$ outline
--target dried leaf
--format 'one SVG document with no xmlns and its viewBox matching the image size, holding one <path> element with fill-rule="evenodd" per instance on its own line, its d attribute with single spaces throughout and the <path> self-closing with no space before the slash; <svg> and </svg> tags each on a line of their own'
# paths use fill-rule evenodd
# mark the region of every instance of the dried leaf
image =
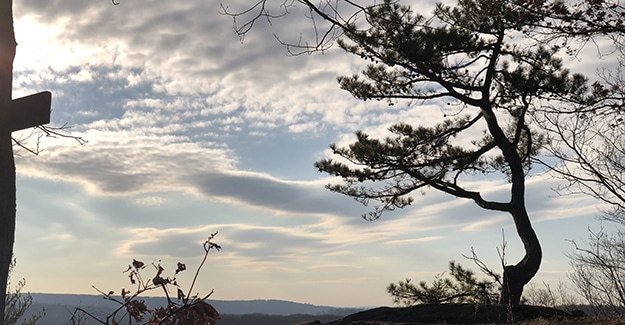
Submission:
<svg viewBox="0 0 625 325">
<path fill-rule="evenodd" d="M 132 264 L 135 269 L 139 269 L 144 267 L 145 264 L 143 262 L 139 261 L 138 261 L 135 259 L 134 258 Z"/>
<path fill-rule="evenodd" d="M 175 274 L 179 274 L 178 273 L 183 271 L 186 270 L 186 265 L 180 262 L 177 263 L 177 268 Z"/>
<path fill-rule="evenodd" d="M 157 272 L 156 277 L 160 277 L 160 276 L 164 270 L 164 269 L 160 264 L 160 260 L 159 263 L 157 266 L 153 264 L 153 265 L 157 270 Z"/>
<path fill-rule="evenodd" d="M 161 277 L 157 275 L 157 276 L 154 277 L 152 281 L 154 285 L 164 285 L 169 283 L 170 282 L 169 279 L 166 279 Z"/>
<path fill-rule="evenodd" d="M 142 321 L 144 316 L 146 312 L 149 312 L 146 305 L 144 300 L 132 300 L 127 304 L 126 309 L 129 315 L 131 316 L 138 322 Z"/>
</svg>

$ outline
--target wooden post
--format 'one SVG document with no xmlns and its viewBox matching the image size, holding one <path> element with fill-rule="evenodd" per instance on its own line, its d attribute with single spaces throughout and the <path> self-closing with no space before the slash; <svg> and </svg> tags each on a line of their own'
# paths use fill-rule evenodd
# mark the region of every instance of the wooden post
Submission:
<svg viewBox="0 0 625 325">
<path fill-rule="evenodd" d="M 4 325 L 4 313 L 8 272 L 9 267 L 12 257 L 15 232 L 16 199 L 15 184 L 15 169 L 11 138 L 10 106 L 12 101 L 12 71 L 16 48 L 13 25 L 12 0 L 0 0 L 0 325 Z"/>
<path fill-rule="evenodd" d="M 47 91 L 12 100 L 10 108 L 10 127 L 11 131 L 15 131 L 49 123 L 50 121 L 51 98 L 52 94 L 48 91 Z"/>
<path fill-rule="evenodd" d="M 11 133 L 16 130 L 49 122 L 51 93 L 42 93 L 12 101 L 12 77 L 13 63 L 17 45 L 14 34 L 12 6 L 12 0 L 0 0 L 0 325 L 4 325 L 5 307 L 8 272 L 12 257 L 15 234 L 16 201 L 15 170 Z"/>
</svg>

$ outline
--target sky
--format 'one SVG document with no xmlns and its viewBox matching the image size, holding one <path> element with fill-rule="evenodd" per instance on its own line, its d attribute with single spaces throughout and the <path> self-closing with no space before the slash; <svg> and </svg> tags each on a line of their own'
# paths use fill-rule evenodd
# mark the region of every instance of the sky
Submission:
<svg viewBox="0 0 625 325">
<path fill-rule="evenodd" d="M 509 215 L 481 210 L 471 202 L 432 191 L 415 195 L 415 202 L 408 208 L 387 213 L 374 222 L 359 217 L 370 210 L 351 199 L 324 189 L 332 179 L 315 171 L 314 162 L 330 156 L 329 144 L 349 144 L 358 129 L 379 137 L 393 123 L 431 124 L 441 120 L 447 109 L 435 103 L 419 105 L 401 102 L 391 107 L 382 102 L 361 102 L 339 88 L 335 77 L 359 71 L 363 63 L 335 47 L 322 54 L 291 56 L 273 35 L 291 41 L 310 34 L 310 22 L 297 10 L 272 24 L 260 20 L 242 42 L 232 29 L 232 18 L 220 14 L 220 2 L 199 0 L 176 2 L 147 0 L 123 1 L 116 7 L 110 1 L 52 0 L 16 0 L 14 6 L 17 52 L 14 67 L 14 98 L 49 89 L 53 93 L 51 126 L 69 126 L 66 132 L 89 141 L 83 145 L 69 138 L 41 137 L 37 157 L 16 147 L 18 207 L 15 252 L 17 264 L 13 279 L 25 278 L 30 292 L 98 294 L 92 285 L 103 291 L 132 289 L 124 270 L 133 259 L 161 264 L 171 276 L 179 260 L 190 269 L 179 276 L 179 284 L 187 289 L 204 253 L 201 243 L 212 233 L 219 232 L 214 241 L 224 249 L 210 254 L 194 290 L 204 294 L 214 289 L 212 298 L 224 300 L 279 299 L 330 306 L 367 306 L 392 305 L 385 286 L 406 278 L 428 281 L 445 270 L 450 259 L 475 270 L 475 266 L 463 257 L 473 250 L 494 270 L 501 270 L 497 248 L 506 243 L 506 261 L 516 263 L 524 254 Z M 589 227 L 597 229 L 598 202 L 583 196 L 558 197 L 552 190 L 559 182 L 541 174 L 527 180 L 528 209 L 544 250 L 543 264 L 534 284 L 566 282 L 569 266 L 566 254 L 574 249 L 569 240 L 584 240 Z M 489 198 L 507 198 L 505 179 L 475 179 L 471 185 Z M 592 57 L 583 62 L 571 59 L 568 63 L 591 74 L 602 61 Z M 13 135 L 32 147 L 38 139 L 27 130 Z M 242 0 L 222 0 L 234 12 L 250 4 Z"/>
</svg>

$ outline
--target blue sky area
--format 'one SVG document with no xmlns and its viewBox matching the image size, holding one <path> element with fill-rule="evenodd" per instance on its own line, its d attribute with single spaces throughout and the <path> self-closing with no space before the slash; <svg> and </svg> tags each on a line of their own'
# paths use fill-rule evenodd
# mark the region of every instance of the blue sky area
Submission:
<svg viewBox="0 0 625 325">
<path fill-rule="evenodd" d="M 381 137 L 392 123 L 433 124 L 449 113 L 443 105 L 399 103 L 391 108 L 382 102 L 361 102 L 339 89 L 335 77 L 356 72 L 363 63 L 335 48 L 324 54 L 289 56 L 272 34 L 294 39 L 311 27 L 297 12 L 271 26 L 261 21 L 242 43 L 232 31 L 232 19 L 219 14 L 219 2 L 200 0 L 174 1 L 123 1 L 115 7 L 109 1 L 53 0 L 18 0 L 14 5 L 16 36 L 19 42 L 14 75 L 14 98 L 45 90 L 53 91 L 52 126 L 70 125 L 68 132 L 89 141 L 85 146 L 67 138 L 42 138 L 38 157 L 17 149 L 18 203 L 15 279 L 25 277 L 31 292 L 96 294 L 91 285 L 106 291 L 130 286 L 123 271 L 133 258 L 147 262 L 160 261 L 171 272 L 179 259 L 193 270 L 201 260 L 203 241 L 216 230 L 223 250 L 211 256 L 200 278 L 198 292 L 215 291 L 213 299 L 280 299 L 333 306 L 364 306 L 392 304 L 384 289 L 389 283 L 408 278 L 424 281 L 445 270 L 450 259 L 474 267 L 462 257 L 473 248 L 492 269 L 501 269 L 497 251 L 505 236 L 508 262 L 515 263 L 523 254 L 509 215 L 481 210 L 471 202 L 430 191 L 423 196 L 417 192 L 412 207 L 390 213 L 371 223 L 359 217 L 368 210 L 355 201 L 323 189 L 332 180 L 314 170 L 313 162 L 329 156 L 329 143 L 348 144 L 359 129 Z M 544 263 L 535 283 L 567 281 L 568 261 L 564 254 L 574 248 L 566 239 L 584 240 L 589 226 L 599 228 L 594 218 L 599 203 L 586 197 L 557 197 L 551 189 L 559 183 L 545 175 L 537 175 L 528 180 L 528 208 L 544 247 Z M 489 198 L 505 198 L 508 190 L 504 179 L 475 179 L 471 185 Z M 571 66 L 593 75 L 600 62 L 592 50 L 586 61 L 567 59 Z M 250 4 L 241 0 L 224 0 L 234 11 Z M 188 285 L 192 271 L 178 282 Z M 26 138 L 30 131 L 13 134 L 17 138 Z M 36 136 L 25 140 L 32 147 Z"/>
</svg>

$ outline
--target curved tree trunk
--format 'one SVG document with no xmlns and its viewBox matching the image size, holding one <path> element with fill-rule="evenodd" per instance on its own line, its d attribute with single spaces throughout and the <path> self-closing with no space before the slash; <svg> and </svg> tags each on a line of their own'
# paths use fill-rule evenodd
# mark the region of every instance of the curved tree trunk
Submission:
<svg viewBox="0 0 625 325">
<path fill-rule="evenodd" d="M 524 246 L 525 254 L 521 261 L 514 265 L 510 265 L 504 266 L 503 283 L 502 293 L 500 303 L 506 304 L 519 305 L 524 286 L 535 276 L 539 269 L 542 259 L 542 252 L 540 244 L 536 234 L 532 226 L 526 209 L 525 192 L 525 175 L 521 158 L 517 150 L 517 147 L 508 140 L 500 128 L 491 128 L 491 132 L 498 143 L 507 162 L 511 172 L 511 198 L 509 204 L 508 211 L 512 217 L 518 234 Z M 494 114 L 490 122 L 495 121 Z"/>
<path fill-rule="evenodd" d="M 524 100 L 525 106 L 520 109 L 521 113 L 517 117 L 514 140 L 510 140 L 499 125 L 490 100 L 490 88 L 492 84 L 497 60 L 505 34 L 503 30 L 499 35 L 499 45 L 493 55 L 483 93 L 482 101 L 480 106 L 490 133 L 501 152 L 510 170 L 510 180 L 511 186 L 510 201 L 503 210 L 508 212 L 512 215 L 517 232 L 524 246 L 525 254 L 522 260 L 515 265 L 504 266 L 503 285 L 500 303 L 519 305 L 523 288 L 537 273 L 542 260 L 542 252 L 540 244 L 535 232 L 532 227 L 526 208 L 525 193 L 525 172 L 522 159 L 519 153 L 519 139 L 522 132 L 528 132 L 527 136 L 531 138 L 529 130 L 525 124 L 524 115 L 529 107 L 528 101 Z"/>
<path fill-rule="evenodd" d="M 16 47 L 16 43 L 14 35 L 12 9 L 12 0 L 0 0 L 0 290 L 0 325 L 4 325 L 4 313 L 8 272 L 12 257 L 15 232 L 16 202 L 15 167 L 12 146 L 9 106 L 12 100 L 12 70 Z"/>
<path fill-rule="evenodd" d="M 502 292 L 500 300 L 500 304 L 506 304 L 519 305 L 524 286 L 535 276 L 539 269 L 542 258 L 542 250 L 538 239 L 532 227 L 527 213 L 524 207 L 520 207 L 511 212 L 516 226 L 517 232 L 523 242 L 526 254 L 521 261 L 515 265 L 509 265 L 504 267 Z"/>
</svg>

